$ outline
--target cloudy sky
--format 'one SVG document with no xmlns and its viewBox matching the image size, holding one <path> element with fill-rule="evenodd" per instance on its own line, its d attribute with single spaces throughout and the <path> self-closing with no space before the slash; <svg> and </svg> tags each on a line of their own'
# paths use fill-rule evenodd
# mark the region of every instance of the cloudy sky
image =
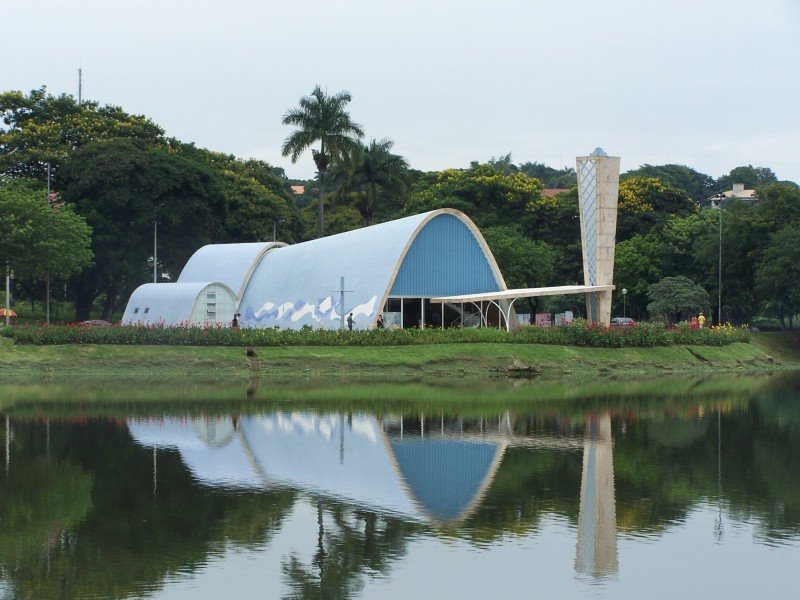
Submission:
<svg viewBox="0 0 800 600">
<path fill-rule="evenodd" d="M 283 0 L 136 0 L 2 0 L 0 48 L 0 89 L 30 90 L 45 84 L 51 93 L 77 93 L 77 67 L 82 66 L 84 97 L 150 116 L 172 136 L 215 150 L 262 159 L 284 168 L 291 177 L 312 177 L 314 163 L 305 155 L 294 165 L 280 154 L 280 145 L 290 130 L 279 122 L 283 114 L 318 83 L 332 93 L 347 89 L 352 94 L 351 117 L 363 126 L 368 138 L 390 138 L 415 169 L 430 170 L 463 166 L 511 152 L 514 162 L 539 161 L 555 167 L 574 166 L 574 157 L 598 146 L 622 158 L 623 171 L 645 164 L 681 163 L 718 177 L 741 163 L 772 167 L 781 178 L 800 182 L 800 0 L 492 0 Z"/>
</svg>

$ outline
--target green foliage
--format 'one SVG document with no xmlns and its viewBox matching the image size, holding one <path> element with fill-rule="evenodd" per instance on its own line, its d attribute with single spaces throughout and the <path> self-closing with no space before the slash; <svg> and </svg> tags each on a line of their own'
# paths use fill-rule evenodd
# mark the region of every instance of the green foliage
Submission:
<svg viewBox="0 0 800 600">
<path fill-rule="evenodd" d="M 650 285 L 660 280 L 662 276 L 662 271 L 659 265 L 662 257 L 660 240 L 653 234 L 635 236 L 618 244 L 615 251 L 615 267 L 614 280 L 617 286 L 615 313 L 621 314 L 622 306 L 621 289 L 625 288 L 628 292 L 625 301 L 627 308 L 627 314 L 642 317 L 647 304 L 647 292 Z"/>
<path fill-rule="evenodd" d="M 715 187 L 714 179 L 710 176 L 699 172 L 687 166 L 674 164 L 660 165 L 653 165 L 645 164 L 637 169 L 629 171 L 621 175 L 621 180 L 632 178 L 655 178 L 661 181 L 666 186 L 682 191 L 698 204 L 706 200 L 713 195 Z"/>
<path fill-rule="evenodd" d="M 620 181 L 619 192 L 617 231 L 617 241 L 623 241 L 637 234 L 644 234 L 650 232 L 654 227 L 663 225 L 671 216 L 681 216 L 689 214 L 696 210 L 695 205 L 685 192 L 665 184 L 657 178 L 631 177 Z"/>
<path fill-rule="evenodd" d="M 153 254 L 154 221 L 157 215 L 159 226 L 159 270 L 177 273 L 196 249 L 220 236 L 225 208 L 221 201 L 220 179 L 210 167 L 173 152 L 131 140 L 119 139 L 89 143 L 72 154 L 64 169 L 64 197 L 84 217 L 93 229 L 92 246 L 95 256 L 95 266 L 80 279 L 80 292 L 77 299 L 78 319 L 87 319 L 90 303 L 100 291 L 105 291 L 108 300 L 102 317 L 109 319 L 114 312 L 118 292 L 133 289 L 148 278 L 148 260 Z"/>
<path fill-rule="evenodd" d="M 762 167 L 754 167 L 751 165 L 737 167 L 731 170 L 729 174 L 721 177 L 717 180 L 715 188 L 717 192 L 727 191 L 732 189 L 734 184 L 740 183 L 745 185 L 745 189 L 755 189 L 763 185 L 778 181 L 776 175 L 770 168 Z"/>
<path fill-rule="evenodd" d="M 0 94 L 0 118 L 4 126 L 0 125 L 0 173 L 13 177 L 30 177 L 45 183 L 47 176 L 46 163 L 50 162 L 56 183 L 59 179 L 60 168 L 72 151 L 94 140 L 121 138 L 144 140 L 150 143 L 163 142 L 163 130 L 144 116 L 128 114 L 119 107 L 103 105 L 88 100 L 78 104 L 75 98 L 69 95 L 52 96 L 42 87 L 27 94 L 17 91 L 11 91 Z"/>
<path fill-rule="evenodd" d="M 8 264 L 19 273 L 39 277 L 49 273 L 66 276 L 79 272 L 91 262 L 90 238 L 91 230 L 83 217 L 76 214 L 72 207 L 56 201 L 51 205 L 47 198 L 47 192 L 31 180 L 0 181 L 0 265 Z"/>
<path fill-rule="evenodd" d="M 695 315 L 701 312 L 708 313 L 710 308 L 709 295 L 702 286 L 696 284 L 688 278 L 681 276 L 667 277 L 656 283 L 649 286 L 647 294 L 650 301 L 648 311 L 653 315 L 661 316 L 676 321 L 683 317 Z"/>
<path fill-rule="evenodd" d="M 546 243 L 532 240 L 524 236 L 517 227 L 497 226 L 484 229 L 482 233 L 494 256 L 509 288 L 542 287 L 551 283 L 556 257 L 554 250 Z"/>
<path fill-rule="evenodd" d="M 800 221 L 786 226 L 773 235 L 764 251 L 756 268 L 756 286 L 768 313 L 779 318 L 783 327 L 786 327 L 785 321 L 788 317 L 791 327 L 794 315 L 800 312 Z"/>
<path fill-rule="evenodd" d="M 287 182 L 275 174 L 275 168 L 264 162 L 252 159 L 245 161 L 237 159 L 233 156 L 196 148 L 190 145 L 175 142 L 170 146 L 188 159 L 211 168 L 218 177 L 222 200 L 222 210 L 215 216 L 222 230 L 220 242 L 227 243 L 264 241 L 272 239 L 273 229 L 279 231 L 281 241 L 293 242 L 300 240 L 300 216 L 295 206 Z"/>
<path fill-rule="evenodd" d="M 369 225 L 375 216 L 385 216 L 398 212 L 409 190 L 409 171 L 407 162 L 403 157 L 390 153 L 394 143 L 388 139 L 378 141 L 372 140 L 368 146 L 360 147 L 347 155 L 342 161 L 331 168 L 330 176 L 335 189 L 333 196 L 335 202 L 348 204 L 356 208 L 361 214 L 365 225 Z"/>
<path fill-rule="evenodd" d="M 293 330 L 244 328 L 236 330 L 228 328 L 137 326 L 92 327 L 66 326 L 25 326 L 0 328 L 0 335 L 13 339 L 16 343 L 41 345 L 68 344 L 184 345 L 189 346 L 401 346 L 432 344 L 471 343 L 548 344 L 596 347 L 620 347 L 631 346 L 648 347 L 678 344 L 719 345 L 750 341 L 747 329 L 728 327 L 698 330 L 681 327 L 668 329 L 660 325 L 641 324 L 634 327 L 614 328 L 591 326 L 577 319 L 569 326 L 545 328 L 527 326 L 511 332 L 491 328 L 477 329 L 395 329 L 356 331 L 316 329 Z"/>
<path fill-rule="evenodd" d="M 509 225 L 533 219 L 540 210 L 556 207 L 555 199 L 541 197 L 542 186 L 539 181 L 521 173 L 503 174 L 489 165 L 474 165 L 466 170 L 450 169 L 426 175 L 416 183 L 404 210 L 405 214 L 414 214 L 442 208 L 454 208 L 468 214 L 480 228 Z"/>
</svg>

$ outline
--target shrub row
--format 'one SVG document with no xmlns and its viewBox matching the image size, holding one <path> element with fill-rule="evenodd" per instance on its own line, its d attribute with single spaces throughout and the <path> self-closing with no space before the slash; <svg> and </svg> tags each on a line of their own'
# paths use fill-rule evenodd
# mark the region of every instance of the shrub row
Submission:
<svg viewBox="0 0 800 600">
<path fill-rule="evenodd" d="M 51 326 L 24 326 L 0 328 L 0 335 L 12 338 L 16 343 L 41 345 L 60 344 L 188 345 L 193 346 L 402 346 L 424 344 L 465 343 L 525 343 L 596 347 L 643 347 L 664 346 L 676 344 L 721 346 L 735 342 L 749 342 L 748 329 L 727 326 L 693 330 L 687 326 L 668 328 L 659 325 L 645 324 L 624 328 L 608 328 L 588 325 L 580 320 L 567 326 L 547 328 L 526 326 L 510 333 L 494 329 L 398 329 L 359 331 L 343 331 L 305 328 L 300 330 L 231 328 L 208 327 L 118 326 L 107 327 Z"/>
</svg>

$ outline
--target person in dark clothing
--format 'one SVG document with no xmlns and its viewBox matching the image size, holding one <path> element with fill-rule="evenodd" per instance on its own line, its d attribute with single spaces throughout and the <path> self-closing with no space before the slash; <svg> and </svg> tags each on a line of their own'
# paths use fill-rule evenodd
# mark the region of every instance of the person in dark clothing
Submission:
<svg viewBox="0 0 800 600">
<path fill-rule="evenodd" d="M 238 329 L 239 327 L 239 323 L 238 318 L 240 315 L 239 313 L 235 313 L 231 324 L 231 328 L 234 329 Z"/>
<path fill-rule="evenodd" d="M 377 315 L 376 327 L 379 329 L 384 329 L 384 323 L 382 314 Z"/>
<path fill-rule="evenodd" d="M 347 321 L 348 329 L 352 331 L 354 323 L 353 313 L 350 313 L 347 318 Z"/>
</svg>

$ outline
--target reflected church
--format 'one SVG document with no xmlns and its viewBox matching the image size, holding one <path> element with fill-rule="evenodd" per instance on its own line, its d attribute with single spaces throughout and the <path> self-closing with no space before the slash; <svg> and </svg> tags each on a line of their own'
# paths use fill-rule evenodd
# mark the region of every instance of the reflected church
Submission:
<svg viewBox="0 0 800 600">
<path fill-rule="evenodd" d="M 135 441 L 142 446 L 177 450 L 195 480 L 206 486 L 248 489 L 271 489 L 288 488 L 347 503 L 382 514 L 438 526 L 456 526 L 476 512 L 490 488 L 508 448 L 517 446 L 583 453 L 575 566 L 576 572 L 595 577 L 617 573 L 617 537 L 611 419 L 608 413 L 587 417 L 583 437 L 516 432 L 514 414 L 505 412 L 495 419 L 416 416 L 377 416 L 362 414 L 317 414 L 309 412 L 277 412 L 233 418 L 172 418 L 128 421 L 128 427 Z"/>
</svg>

